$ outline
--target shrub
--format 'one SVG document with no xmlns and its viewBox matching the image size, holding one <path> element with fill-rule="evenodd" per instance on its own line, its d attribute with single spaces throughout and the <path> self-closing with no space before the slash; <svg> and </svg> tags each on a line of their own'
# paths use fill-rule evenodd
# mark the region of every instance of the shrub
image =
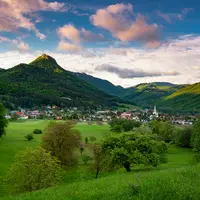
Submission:
<svg viewBox="0 0 200 200">
<path fill-rule="evenodd" d="M 96 137 L 92 136 L 90 136 L 89 139 L 89 141 L 93 143 L 94 142 L 96 141 Z"/>
<path fill-rule="evenodd" d="M 93 158 L 92 157 L 87 155 L 83 155 L 82 158 L 82 162 L 83 160 L 84 164 L 87 164 L 89 160 L 93 160 Z"/>
<path fill-rule="evenodd" d="M 13 163 L 8 172 L 5 179 L 5 182 L 9 189 L 11 193 L 28 192 L 29 192 L 52 186 L 56 184 L 61 181 L 61 177 L 59 172 L 60 170 L 59 162 L 57 158 L 51 156 L 50 154 L 40 147 L 36 149 L 27 148 L 26 150 L 25 150 L 21 152 L 17 153 L 14 163 Z"/>
<path fill-rule="evenodd" d="M 35 129 L 33 132 L 33 134 L 42 134 L 42 130 L 38 129 Z"/>
<path fill-rule="evenodd" d="M 34 138 L 33 134 L 29 133 L 31 134 L 28 134 L 24 136 L 26 140 L 27 139 L 29 141 L 33 140 Z"/>
<path fill-rule="evenodd" d="M 64 122 L 66 123 L 60 122 L 51 122 L 45 130 L 44 135 L 42 139 L 42 147 L 51 153 L 51 155 L 56 157 L 60 160 L 62 165 L 69 167 L 74 167 L 77 163 L 77 158 L 75 154 L 76 150 L 76 149 L 80 147 L 80 143 L 81 139 L 79 130 L 74 129 L 74 124 L 69 121 Z"/>
<path fill-rule="evenodd" d="M 85 137 L 85 143 L 88 144 L 89 138 L 87 137 Z"/>
</svg>

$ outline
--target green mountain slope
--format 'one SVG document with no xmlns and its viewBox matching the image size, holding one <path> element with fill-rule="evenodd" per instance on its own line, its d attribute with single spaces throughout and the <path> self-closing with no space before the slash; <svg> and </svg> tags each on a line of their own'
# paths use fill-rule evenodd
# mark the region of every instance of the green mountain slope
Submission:
<svg viewBox="0 0 200 200">
<path fill-rule="evenodd" d="M 161 105 L 164 107 L 170 107 L 175 110 L 178 110 L 182 112 L 200 112 L 200 83 L 196 83 L 196 84 L 189 85 L 183 88 L 168 96 L 162 99 L 163 100 L 159 102 L 159 105 Z"/>
<path fill-rule="evenodd" d="M 128 88 L 126 90 L 121 96 L 122 98 L 126 100 L 133 101 L 137 104 L 144 107 L 151 108 L 155 104 L 162 98 L 171 94 L 175 92 L 179 89 L 185 86 L 181 85 L 177 85 L 165 82 L 156 82 L 154 83 L 146 83 L 140 84 L 134 87 Z"/>
<path fill-rule="evenodd" d="M 28 107 L 39 106 L 43 105 L 54 104 L 58 106 L 67 107 L 73 106 L 86 108 L 109 107 L 116 106 L 120 99 L 112 96 L 103 92 L 95 87 L 80 79 L 72 73 L 61 68 L 54 59 L 44 54 L 38 58 L 34 61 L 29 64 L 20 64 L 10 69 L 3 71 L 0 75 L 0 98 L 4 103 L 7 107 L 15 109 L 17 106 Z"/>
<path fill-rule="evenodd" d="M 76 73 L 78 72 L 74 73 L 75 75 L 85 81 L 86 81 L 91 84 L 103 91 L 109 94 L 117 96 L 121 96 L 121 95 L 125 90 L 126 89 L 120 86 L 116 86 L 110 82 L 106 80 L 101 79 L 96 77 L 94 77 L 85 73 Z"/>
</svg>

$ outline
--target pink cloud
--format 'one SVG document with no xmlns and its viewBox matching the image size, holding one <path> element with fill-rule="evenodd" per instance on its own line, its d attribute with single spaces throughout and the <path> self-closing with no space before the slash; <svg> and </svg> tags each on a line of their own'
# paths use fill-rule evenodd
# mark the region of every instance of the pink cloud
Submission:
<svg viewBox="0 0 200 200">
<path fill-rule="evenodd" d="M 59 28 L 57 31 L 59 36 L 63 39 L 65 38 L 71 41 L 76 43 L 80 43 L 81 40 L 79 30 L 76 28 L 71 24 L 66 24 L 68 25 L 64 25 L 64 26 Z"/>
<path fill-rule="evenodd" d="M 58 45 L 57 50 L 62 51 L 64 51 L 73 52 L 73 53 L 81 51 L 82 48 L 79 46 L 77 46 L 74 44 L 69 43 L 64 41 L 60 41 Z"/>
<path fill-rule="evenodd" d="M 41 39 L 45 39 L 46 37 L 44 34 L 40 33 L 40 31 L 36 28 L 35 23 L 39 23 L 37 19 L 34 23 L 31 18 L 30 19 L 31 14 L 39 11 L 63 11 L 64 7 L 64 4 L 62 3 L 55 2 L 49 3 L 43 0 L 1 0 L 0 3 L 0 32 L 3 31 L 9 32 L 16 31 L 20 28 L 26 29 L 30 31 L 34 31 L 39 38 Z"/>
<path fill-rule="evenodd" d="M 90 17 L 90 19 L 93 25 L 99 27 L 103 28 L 111 32 L 113 36 L 124 42 L 133 41 L 139 41 L 145 43 L 152 42 L 156 43 L 155 42 L 159 40 L 159 28 L 157 24 L 148 24 L 142 16 L 137 16 L 136 20 L 130 20 L 128 16 L 128 12 L 130 15 L 134 14 L 133 12 L 132 5 L 130 4 L 114 4 L 116 5 L 111 5 L 106 8 L 97 10 L 95 14 Z"/>
</svg>

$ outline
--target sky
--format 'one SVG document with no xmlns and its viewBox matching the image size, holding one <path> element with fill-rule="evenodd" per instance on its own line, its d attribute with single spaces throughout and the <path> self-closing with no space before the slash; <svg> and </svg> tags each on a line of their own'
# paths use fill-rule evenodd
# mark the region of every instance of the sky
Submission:
<svg viewBox="0 0 200 200">
<path fill-rule="evenodd" d="M 67 70 L 86 73 L 109 81 L 116 85 L 120 85 L 128 87 L 147 82 L 170 82 L 178 84 L 187 84 L 200 82 L 200 2 L 196 0 L 126 0 L 122 1 L 112 0 L 59 0 L 55 1 L 51 0 L 0 0 L 0 68 L 8 69 L 20 63 L 29 63 L 41 54 L 45 53 L 55 58 L 60 66 Z"/>
</svg>

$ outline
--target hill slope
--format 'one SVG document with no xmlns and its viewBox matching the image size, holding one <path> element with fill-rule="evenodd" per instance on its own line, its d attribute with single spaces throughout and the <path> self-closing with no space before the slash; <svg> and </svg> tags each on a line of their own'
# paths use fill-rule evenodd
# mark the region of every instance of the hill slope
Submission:
<svg viewBox="0 0 200 200">
<path fill-rule="evenodd" d="M 159 101 L 160 101 L 160 99 L 171 94 L 175 92 L 179 89 L 185 86 L 181 85 L 177 85 L 165 82 L 155 82 L 153 83 L 146 83 L 140 84 L 134 87 L 128 88 L 126 90 L 121 96 L 123 99 L 127 100 L 132 101 L 141 106 L 149 108 L 151 107 Z"/>
<path fill-rule="evenodd" d="M 90 75 L 83 73 L 74 73 L 75 75 L 93 85 L 103 91 L 109 94 L 117 96 L 127 101 L 133 102 L 140 106 L 149 108 L 151 107 L 162 98 L 171 94 L 175 92 L 179 89 L 184 87 L 184 85 L 177 85 L 166 82 L 145 83 L 132 87 L 128 88 L 124 88 L 120 86 L 116 86 L 114 85 L 110 82 L 109 81 L 94 77 Z"/>
<path fill-rule="evenodd" d="M 121 95 L 125 90 L 126 89 L 120 86 L 116 86 L 110 82 L 106 80 L 101 79 L 96 77 L 94 77 L 85 73 L 74 73 L 75 75 L 85 81 L 86 81 L 91 84 L 103 91 L 109 94 L 117 96 L 121 96 Z"/>
<path fill-rule="evenodd" d="M 183 112 L 200 112 L 200 83 L 195 83 L 197 84 L 189 85 L 187 86 L 166 97 L 160 102 L 159 103 L 159 104 L 164 106 L 173 108 L 175 110 L 179 110 Z"/>
<path fill-rule="evenodd" d="M 67 71 L 60 67 L 54 59 L 47 55 L 44 54 L 29 64 L 20 64 L 10 69 L 3 71 L 0 75 L 0 99 L 4 101 L 5 106 L 15 109 L 17 106 L 28 107 L 39 106 L 44 105 L 53 104 L 66 107 L 72 106 L 89 108 L 104 107 L 109 107 L 116 106 L 120 100 L 116 97 L 114 97 L 99 90 L 95 87 L 80 79 L 71 73 L 72 72 Z"/>
</svg>

